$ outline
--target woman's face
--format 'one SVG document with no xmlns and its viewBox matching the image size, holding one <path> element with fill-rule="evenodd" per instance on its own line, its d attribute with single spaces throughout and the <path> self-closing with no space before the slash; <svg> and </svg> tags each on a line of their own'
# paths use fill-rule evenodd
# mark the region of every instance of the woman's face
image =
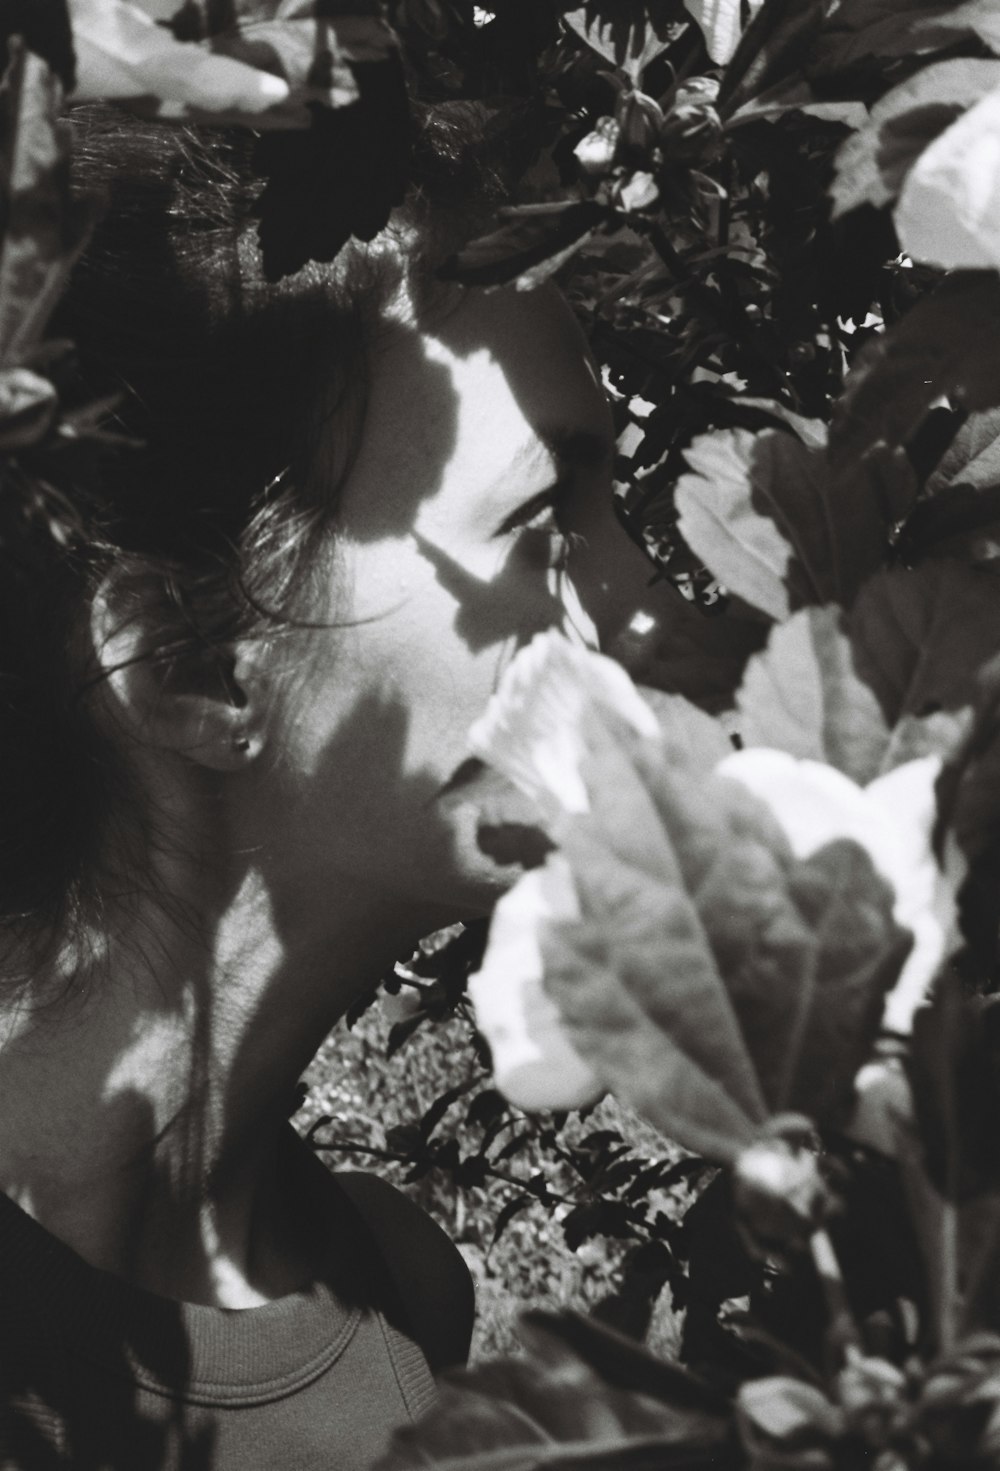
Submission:
<svg viewBox="0 0 1000 1471">
<path fill-rule="evenodd" d="M 469 293 L 429 331 L 391 327 L 373 362 L 363 441 L 343 494 L 327 607 L 318 611 L 339 626 L 312 635 L 302 677 L 290 684 L 271 786 L 266 841 L 283 849 L 288 878 L 318 902 L 347 886 L 421 912 L 429 925 L 483 911 L 511 878 L 477 847 L 475 807 L 442 791 L 468 754 L 467 734 L 516 651 L 538 631 L 555 625 L 588 644 L 610 636 L 632 614 L 650 579 L 650 565 L 619 528 L 609 501 L 613 433 L 608 408 L 580 330 L 557 291 Z"/>
</svg>

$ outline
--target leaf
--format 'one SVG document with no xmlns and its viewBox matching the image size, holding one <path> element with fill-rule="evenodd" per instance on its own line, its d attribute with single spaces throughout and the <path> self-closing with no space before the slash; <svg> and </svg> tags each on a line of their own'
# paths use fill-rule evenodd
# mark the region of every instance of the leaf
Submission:
<svg viewBox="0 0 1000 1471">
<path fill-rule="evenodd" d="M 1000 223 L 1000 175 L 997 168 L 997 150 L 1000 145 L 1000 84 L 983 96 L 970 95 L 970 106 L 923 150 L 904 182 L 893 216 L 901 247 L 916 260 L 948 269 L 1000 268 L 1000 247 L 996 239 Z"/>
<path fill-rule="evenodd" d="M 682 1145 L 717 1162 L 734 1159 L 768 1111 L 815 1108 L 828 1117 L 849 1095 L 854 1071 L 877 1029 L 885 993 L 896 978 L 911 941 L 891 921 L 892 894 L 857 844 L 832 844 L 805 860 L 797 859 L 764 803 L 722 775 L 694 781 L 680 749 L 658 758 L 644 748 L 632 754 L 645 782 L 612 751 L 595 760 L 590 780 L 592 814 L 568 821 L 557 835 L 579 892 L 582 920 L 551 925 L 542 935 L 546 988 L 555 999 L 572 1045 L 610 1089 Z"/>
<path fill-rule="evenodd" d="M 834 218 L 867 202 L 878 209 L 892 202 L 899 194 L 907 174 L 931 141 L 939 136 L 971 105 L 1000 84 L 1000 62 L 965 58 L 941 62 L 924 68 L 876 102 L 866 122 L 840 147 L 835 162 L 835 176 L 831 189 L 834 202 Z"/>
<path fill-rule="evenodd" d="M 498 213 L 502 228 L 468 244 L 439 268 L 438 275 L 445 280 L 454 280 L 470 286 L 497 286 L 512 283 L 529 290 L 555 270 L 603 223 L 613 219 L 613 212 L 593 201 L 556 203 L 503 208 Z"/>
<path fill-rule="evenodd" d="M 359 1 L 357 14 L 331 14 L 316 0 L 233 0 L 222 6 L 188 0 L 174 19 L 173 31 L 159 23 L 158 8 L 140 0 L 70 0 L 79 61 L 77 97 L 122 100 L 141 112 L 168 118 L 183 118 L 281 128 L 309 126 L 311 107 L 339 108 L 357 103 L 360 91 L 354 68 L 393 61 L 397 48 L 395 36 L 383 20 Z"/>
<path fill-rule="evenodd" d="M 0 64 L 6 64 L 3 59 L 7 54 L 7 42 L 11 36 L 20 36 L 26 48 L 47 63 L 56 75 L 65 91 L 71 92 L 75 84 L 75 60 L 67 0 L 7 0 L 0 13 Z"/>
<path fill-rule="evenodd" d="M 262 119 L 271 109 L 287 108 L 292 95 L 287 82 L 281 77 L 189 43 L 180 42 L 151 19 L 139 5 L 125 0 L 70 0 L 77 61 L 77 99 L 140 100 L 146 109 L 165 117 L 222 115 L 228 118 Z M 304 123 L 308 116 L 301 112 L 297 121 Z"/>
<path fill-rule="evenodd" d="M 725 121 L 744 106 L 785 79 L 799 75 L 819 36 L 824 17 L 823 0 L 772 0 L 763 5 L 745 31 L 723 77 L 719 95 L 719 113 Z"/>
<path fill-rule="evenodd" d="M 840 610 L 830 607 L 803 609 L 772 633 L 767 649 L 751 659 L 737 700 L 743 744 L 778 749 L 799 758 L 828 763 L 863 785 L 883 770 L 893 737 L 874 692 L 856 673 L 852 648 Z"/>
<path fill-rule="evenodd" d="M 727 65 L 735 52 L 743 30 L 741 0 L 683 0 L 686 7 L 703 32 L 706 48 L 712 61 L 719 65 Z M 758 12 L 764 0 L 752 0 L 749 9 L 751 18 Z"/>
<path fill-rule="evenodd" d="M 258 140 L 254 162 L 268 180 L 254 207 L 266 278 L 275 280 L 298 271 L 309 261 L 331 262 L 350 237 L 370 241 L 387 224 L 392 209 L 403 202 L 409 175 L 411 122 L 402 64 L 397 54 L 385 61 L 359 63 L 354 69 L 359 97 L 350 107 L 313 108 L 311 126 L 306 130 L 264 132 Z"/>
<path fill-rule="evenodd" d="M 693 550 L 728 587 L 778 620 L 804 604 L 838 601 L 849 606 L 863 582 L 879 568 L 886 556 L 890 528 L 907 512 L 915 496 L 915 479 L 905 456 L 880 447 L 848 473 L 832 471 L 825 452 L 777 429 L 755 434 L 735 428 L 702 437 L 685 453 L 694 473 L 681 477 L 676 491 L 680 530 Z"/>
<path fill-rule="evenodd" d="M 789 112 L 799 112 L 828 121 L 839 122 L 852 129 L 863 127 L 869 119 L 869 110 L 863 102 L 852 100 L 829 100 L 820 98 L 805 77 L 784 78 L 761 94 L 741 106 L 728 120 L 729 130 L 753 121 L 778 118 Z"/>
<path fill-rule="evenodd" d="M 944 395 L 971 412 L 1000 404 L 1000 355 L 996 352 L 1000 334 L 1000 277 L 994 272 L 962 272 L 947 277 L 932 293 L 916 304 L 902 320 L 862 349 L 835 408 L 831 430 L 831 453 L 835 467 L 844 468 L 858 460 L 880 439 L 895 447 L 905 444 L 915 432 L 932 402 Z"/>
<path fill-rule="evenodd" d="M 923 754 L 953 755 L 969 730 L 979 670 L 1000 644 L 1000 588 L 990 575 L 943 559 L 910 572 L 901 569 L 880 574 L 867 583 L 847 616 L 831 608 L 803 610 L 774 632 L 766 650 L 751 660 L 738 700 L 744 743 L 777 748 L 801 758 L 828 762 L 861 784 Z"/>
<path fill-rule="evenodd" d="M 502 1236 L 513 1219 L 529 1207 L 535 1204 L 535 1197 L 527 1192 L 514 1196 L 507 1200 L 501 1208 L 497 1215 L 491 1239 L 491 1246 L 495 1246 Z"/>
<path fill-rule="evenodd" d="M 842 1414 L 819 1389 L 800 1380 L 783 1376 L 749 1381 L 740 1387 L 737 1398 L 737 1408 L 741 1421 L 770 1440 L 794 1440 L 806 1436 L 832 1437 L 841 1435 L 844 1429 Z"/>
<path fill-rule="evenodd" d="M 417 1424 L 397 1432 L 390 1450 L 374 1471 L 403 1471 L 433 1467 L 448 1471 L 528 1471 L 534 1468 L 587 1468 L 591 1471 L 669 1471 L 673 1467 L 736 1469 L 728 1454 L 728 1415 L 712 1394 L 684 1371 L 662 1363 L 628 1340 L 594 1324 L 564 1328 L 559 1320 L 535 1314 L 524 1321 L 523 1335 L 531 1357 L 496 1361 L 444 1377 L 436 1406 Z M 614 1378 L 605 1378 L 600 1369 L 607 1367 Z"/>
<path fill-rule="evenodd" d="M 647 636 L 631 632 L 618 638 L 616 652 L 644 685 L 676 691 L 701 708 L 714 713 L 730 708 L 749 657 L 766 641 L 768 623 L 760 616 L 731 605 L 719 617 L 706 617 L 681 596 L 675 594 L 670 612 Z"/>
<path fill-rule="evenodd" d="M 971 0 L 964 4 L 919 3 L 900 6 L 897 0 L 849 0 L 839 7 L 831 24 L 826 27 L 811 61 L 810 70 L 815 75 L 825 75 L 872 61 L 914 56 L 944 49 L 972 36 L 977 36 L 995 51 L 1000 50 L 1000 25 L 993 0 Z"/>
<path fill-rule="evenodd" d="M 926 1169 L 936 1189 L 948 1200 L 959 1201 L 1000 1188 L 1000 1138 L 994 1124 L 1000 1105 L 1000 997 L 965 997 L 956 976 L 945 977 L 930 1004 L 917 1015 L 907 1065 Z"/>
<path fill-rule="evenodd" d="M 630 6 L 632 13 L 609 17 L 595 15 L 590 4 L 563 13 L 562 20 L 603 58 L 623 70 L 636 87 L 641 86 L 643 74 L 647 65 L 668 48 L 674 38 L 675 27 L 661 21 L 657 14 L 657 6 Z"/>
<path fill-rule="evenodd" d="M 950 725 L 955 729 L 967 722 L 967 712 L 976 700 L 978 675 L 1000 646 L 1000 584 L 995 575 L 944 558 L 911 571 L 899 569 L 882 574 L 866 584 L 848 620 L 857 673 L 873 690 L 890 727 L 905 726 L 907 716 L 916 718 L 910 728 L 911 755 Z"/>
<path fill-rule="evenodd" d="M 87 206 L 72 202 L 69 185 L 68 148 L 57 116 L 63 95 L 58 80 L 45 62 L 14 39 L 9 44 L 10 60 L 0 91 L 0 367 L 16 367 L 41 339 L 50 314 L 86 239 L 90 212 Z"/>
<path fill-rule="evenodd" d="M 933 496 L 962 487 L 977 491 L 989 490 L 1000 484 L 1000 409 L 971 414 L 961 426 L 925 484 L 925 494 Z"/>
<path fill-rule="evenodd" d="M 787 585 L 793 562 L 793 547 L 773 519 L 759 514 L 753 505 L 750 470 L 756 438 L 749 430 L 731 429 L 699 437 L 684 454 L 691 470 L 680 478 L 675 493 L 680 532 L 692 550 L 728 588 L 778 621 L 788 616 L 790 605 Z"/>
<path fill-rule="evenodd" d="M 939 9 L 937 16 L 931 14 L 918 19 L 914 28 L 917 45 L 923 45 L 928 33 L 942 40 L 954 40 L 956 32 L 974 35 L 996 53 L 1000 53 L 1000 15 L 993 0 L 965 0 L 965 4 L 949 5 L 942 13 Z"/>
<path fill-rule="evenodd" d="M 924 494 L 901 529 L 897 544 L 900 557 L 909 564 L 926 555 L 956 557 L 970 562 L 987 561 L 1000 555 L 1000 409 L 969 415 L 927 480 Z"/>
</svg>

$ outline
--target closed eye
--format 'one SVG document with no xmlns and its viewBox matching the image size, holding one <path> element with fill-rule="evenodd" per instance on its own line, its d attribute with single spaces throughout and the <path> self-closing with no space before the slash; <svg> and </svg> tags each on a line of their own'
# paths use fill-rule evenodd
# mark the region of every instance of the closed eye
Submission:
<svg viewBox="0 0 1000 1471">
<path fill-rule="evenodd" d="M 569 488 L 569 482 L 564 480 L 552 484 L 531 497 L 504 519 L 494 535 L 504 536 L 521 529 L 533 529 L 559 531 L 556 514 L 560 502 Z"/>
</svg>

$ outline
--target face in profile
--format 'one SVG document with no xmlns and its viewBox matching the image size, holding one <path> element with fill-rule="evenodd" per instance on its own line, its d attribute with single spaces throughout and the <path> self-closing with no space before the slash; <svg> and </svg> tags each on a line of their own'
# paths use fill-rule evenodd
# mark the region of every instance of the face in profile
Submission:
<svg viewBox="0 0 1000 1471">
<path fill-rule="evenodd" d="M 611 503 L 612 428 L 609 411 L 581 331 L 555 290 L 468 292 L 430 328 L 390 327 L 374 356 L 363 441 L 344 489 L 325 600 L 316 620 L 331 624 L 304 640 L 300 674 L 287 686 L 261 820 L 267 829 L 250 836 L 279 854 L 301 899 L 359 890 L 359 902 L 403 905 L 429 926 L 483 911 L 510 878 L 478 849 L 475 805 L 447 797 L 443 788 L 468 755 L 467 734 L 515 652 L 538 631 L 554 626 L 595 647 L 621 625 L 649 580 L 649 565 L 616 523 Z"/>
</svg>

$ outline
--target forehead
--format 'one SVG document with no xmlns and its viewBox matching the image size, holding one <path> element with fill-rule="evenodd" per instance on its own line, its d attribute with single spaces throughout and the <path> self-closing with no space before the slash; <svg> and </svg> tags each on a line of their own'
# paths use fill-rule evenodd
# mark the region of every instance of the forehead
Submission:
<svg viewBox="0 0 1000 1471">
<path fill-rule="evenodd" d="M 606 457 L 610 436 L 608 408 L 579 327 L 558 291 L 544 288 L 533 293 L 468 291 L 424 327 L 398 322 L 388 327 L 372 359 L 368 407 L 361 447 L 344 493 L 343 508 L 354 529 L 366 536 L 401 534 L 414 525 L 422 508 L 447 491 L 449 507 L 503 515 L 523 484 L 529 494 L 559 473 L 562 462 L 579 463 Z"/>
</svg>

